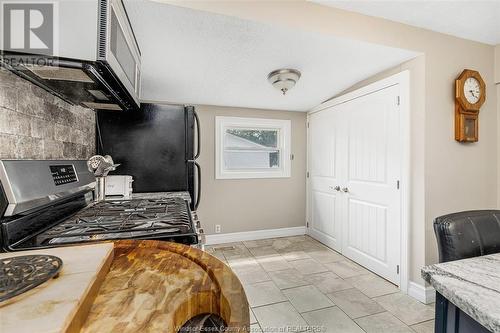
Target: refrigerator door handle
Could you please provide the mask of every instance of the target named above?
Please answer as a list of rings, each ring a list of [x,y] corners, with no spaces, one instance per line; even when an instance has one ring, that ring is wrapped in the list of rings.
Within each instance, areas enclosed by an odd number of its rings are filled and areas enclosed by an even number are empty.
[[[197,151],[193,158],[195,160],[200,156],[201,148],[201,134],[200,123],[199,118],[195,110],[193,110],[193,115],[194,115],[197,132],[196,131],[197,141],[197,148],[196,146]]]
[[[196,200],[194,205],[194,209],[195,211],[198,207],[200,202],[201,194],[201,166],[195,161],[193,161],[195,166],[197,170],[197,182],[196,187],[197,185],[197,191]]]

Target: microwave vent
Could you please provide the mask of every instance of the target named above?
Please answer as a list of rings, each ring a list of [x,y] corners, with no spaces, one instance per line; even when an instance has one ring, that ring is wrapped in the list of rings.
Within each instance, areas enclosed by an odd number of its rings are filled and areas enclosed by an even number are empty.
[[[74,68],[59,67],[49,66],[26,66],[27,69],[40,78],[46,80],[58,80],[79,82],[90,83],[94,82],[82,69]]]
[[[107,27],[108,5],[108,0],[100,0],[99,3],[98,27],[98,60],[106,60],[106,51],[107,31]]]
[[[109,101],[110,99],[100,90],[91,90],[93,89],[87,91],[98,100],[103,101]]]
[[[86,102],[82,102],[82,104],[88,108],[102,110],[122,111],[122,109],[118,104],[108,103],[104,103]]]

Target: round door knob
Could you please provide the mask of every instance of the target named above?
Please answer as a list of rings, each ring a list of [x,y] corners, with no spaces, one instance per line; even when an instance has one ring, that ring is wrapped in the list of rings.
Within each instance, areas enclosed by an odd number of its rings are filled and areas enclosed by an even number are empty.
[[[343,187],[345,188],[342,188],[342,191],[346,193],[350,191],[349,190],[347,187]]]

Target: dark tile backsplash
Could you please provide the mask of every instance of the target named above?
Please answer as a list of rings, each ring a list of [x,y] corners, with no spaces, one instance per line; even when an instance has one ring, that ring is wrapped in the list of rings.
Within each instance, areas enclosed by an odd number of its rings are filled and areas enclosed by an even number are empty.
[[[0,67],[0,159],[87,159],[95,153],[95,114],[93,110],[71,105],[67,103],[25,80],[20,78]]]

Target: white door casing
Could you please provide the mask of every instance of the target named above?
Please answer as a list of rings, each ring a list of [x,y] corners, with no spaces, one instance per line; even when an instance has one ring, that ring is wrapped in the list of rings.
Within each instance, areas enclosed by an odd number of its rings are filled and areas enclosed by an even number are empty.
[[[323,104],[310,112],[308,119],[308,168],[310,176],[308,180],[308,234],[397,285],[405,292],[407,287],[407,211],[409,168],[409,151],[408,120],[409,103],[408,98],[408,86],[409,76],[406,71]],[[321,138],[327,130],[323,128],[330,128],[329,135],[335,137],[334,155],[336,161],[328,166],[317,166],[318,162],[328,164],[328,159],[324,158],[326,146]],[[336,173],[329,177],[320,177],[318,171],[333,166]],[[341,191],[329,190],[340,185]],[[316,155],[322,151],[321,157]]]

